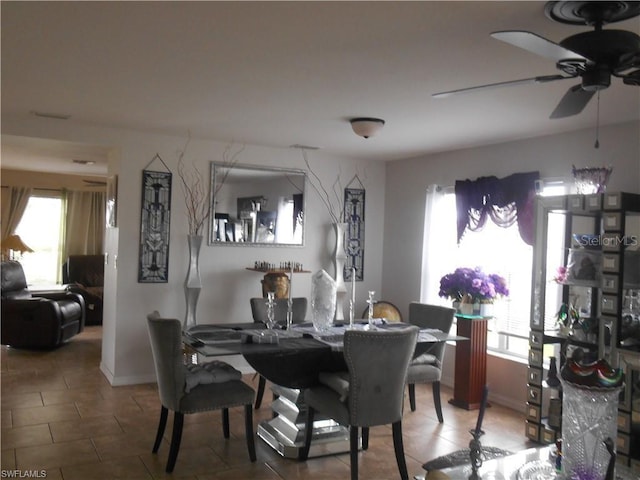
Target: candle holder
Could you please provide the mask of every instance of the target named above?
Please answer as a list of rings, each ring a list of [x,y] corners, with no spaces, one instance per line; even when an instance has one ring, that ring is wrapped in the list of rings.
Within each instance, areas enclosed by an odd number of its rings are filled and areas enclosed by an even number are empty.
[[[286,324],[286,330],[292,329],[291,328],[293,321],[293,301],[291,297],[290,297],[287,302]]]
[[[469,480],[477,480],[482,477],[478,474],[478,471],[482,465],[483,461],[482,444],[481,446],[480,437],[485,433],[483,430],[473,429],[469,431],[469,432],[473,437],[469,444],[469,453],[471,466],[472,470]]]
[[[347,327],[347,329],[353,329],[355,328],[354,319],[354,302],[351,298],[349,301],[349,323]]]
[[[368,329],[372,329],[374,328],[373,319],[373,311],[374,299],[375,291],[368,291],[368,301],[367,299],[368,307]]]
[[[266,303],[267,307],[267,327],[270,331],[275,325],[275,292],[267,292],[267,299]]]

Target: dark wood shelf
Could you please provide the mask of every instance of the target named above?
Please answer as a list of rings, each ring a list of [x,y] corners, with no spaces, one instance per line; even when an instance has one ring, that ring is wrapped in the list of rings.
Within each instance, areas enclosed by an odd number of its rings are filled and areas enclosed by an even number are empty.
[[[273,269],[258,269],[250,267],[246,267],[246,271],[247,270],[264,273],[291,273],[291,269],[279,269],[281,268]],[[311,271],[305,270],[293,270],[293,273],[311,273]]]

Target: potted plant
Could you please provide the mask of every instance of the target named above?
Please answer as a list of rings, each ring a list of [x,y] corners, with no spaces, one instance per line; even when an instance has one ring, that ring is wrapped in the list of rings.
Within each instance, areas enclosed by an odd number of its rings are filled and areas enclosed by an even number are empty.
[[[439,296],[452,299],[453,302],[459,302],[459,312],[465,314],[474,314],[489,315],[486,305],[492,305],[495,300],[500,297],[505,297],[509,295],[509,292],[505,278],[495,273],[489,274],[485,273],[480,267],[472,268],[460,267],[453,272],[445,275],[441,278]]]

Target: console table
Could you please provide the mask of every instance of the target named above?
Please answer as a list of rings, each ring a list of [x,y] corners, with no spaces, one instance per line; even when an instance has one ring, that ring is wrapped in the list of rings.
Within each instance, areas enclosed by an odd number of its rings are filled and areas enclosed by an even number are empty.
[[[480,409],[483,393],[483,388],[486,383],[486,366],[487,334],[488,320],[492,317],[456,314],[458,336],[469,338],[469,342],[461,342],[456,345],[455,362],[454,397],[448,401],[452,405],[469,410]]]

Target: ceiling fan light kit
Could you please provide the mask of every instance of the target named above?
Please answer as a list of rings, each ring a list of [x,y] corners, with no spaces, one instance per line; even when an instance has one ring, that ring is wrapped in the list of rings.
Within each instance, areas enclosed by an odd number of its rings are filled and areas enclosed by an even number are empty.
[[[620,78],[625,85],[640,86],[640,38],[636,33],[622,30],[602,29],[603,25],[629,19],[640,15],[640,1],[550,1],[545,4],[545,15],[554,21],[571,25],[592,26],[594,30],[576,34],[556,43],[534,33],[525,31],[504,31],[491,33],[492,37],[540,56],[554,60],[562,75],[536,77],[511,81],[507,81],[437,93],[432,96],[439,97],[497,87],[518,85],[528,83],[545,83],[558,80],[580,77],[581,82],[569,88],[549,118],[561,118],[579,114],[587,105],[595,93],[610,87],[612,76]]]
[[[368,117],[358,117],[350,120],[350,122],[352,129],[356,135],[363,137],[366,139],[377,134],[382,128],[385,124],[384,120],[378,118]]]

